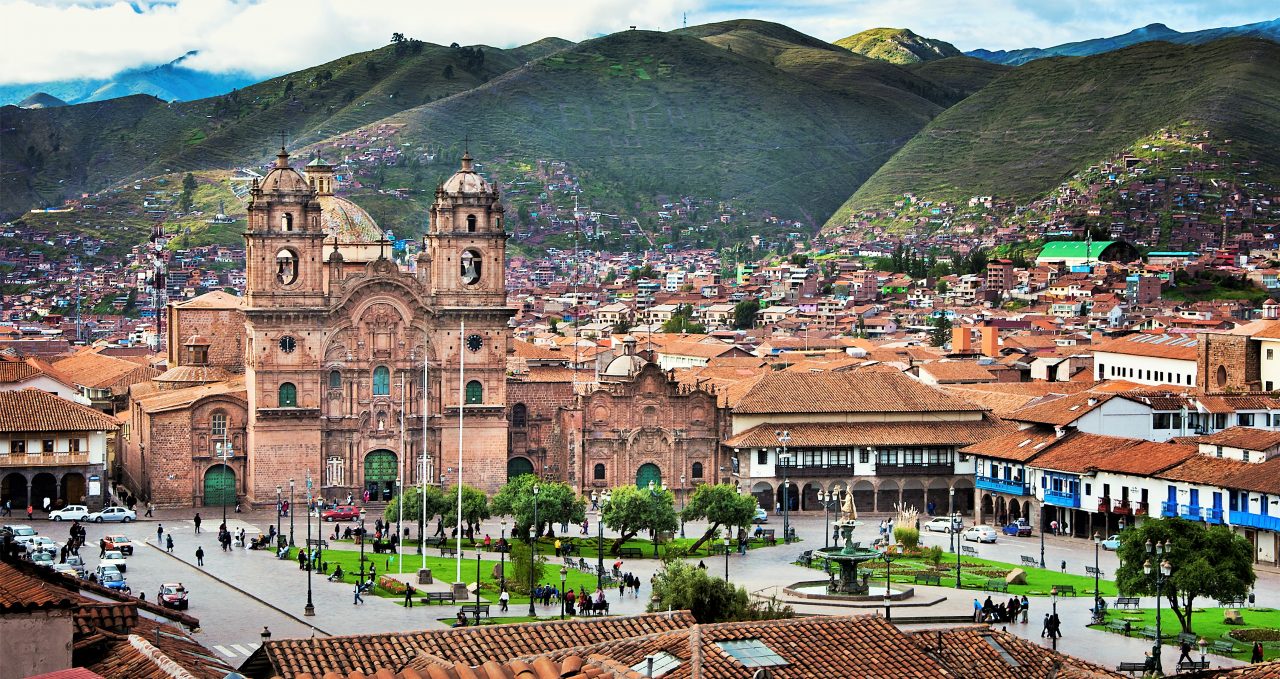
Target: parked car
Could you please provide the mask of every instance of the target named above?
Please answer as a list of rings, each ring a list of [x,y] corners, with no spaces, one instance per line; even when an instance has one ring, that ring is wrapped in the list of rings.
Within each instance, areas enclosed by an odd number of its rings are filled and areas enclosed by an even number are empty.
[[[79,571],[65,563],[56,563],[51,565],[54,571],[72,578],[78,578],[82,577]]]
[[[90,514],[87,520],[100,523],[103,522],[122,522],[127,523],[136,520],[136,512],[120,506],[114,506],[105,508],[98,512],[94,512]]]
[[[930,531],[947,533],[959,530],[961,526],[960,520],[947,517],[937,517],[932,519],[924,525],[924,529]]]
[[[157,599],[162,606],[179,610],[184,610],[188,608],[188,592],[181,583],[166,583],[161,585],[157,595]]]
[[[105,537],[105,545],[107,550],[113,550],[118,551],[127,556],[133,555],[134,551],[134,547],[130,540],[126,536],[119,534],[109,535]]]
[[[118,569],[113,566],[107,565],[100,565],[96,573],[97,577],[99,583],[108,588],[128,592],[129,588],[123,574]]]
[[[973,541],[985,543],[996,543],[998,533],[994,528],[988,525],[975,525],[964,530],[961,534],[962,539],[969,541]]]
[[[90,513],[87,507],[83,505],[69,505],[60,509],[54,510],[49,513],[49,519],[55,521],[73,520],[87,521]]]
[[[1002,530],[1004,534],[1017,537],[1026,537],[1032,535],[1032,529],[1025,519],[1020,518],[1013,522],[1004,526]]]
[[[87,576],[87,567],[82,557],[76,554],[72,553],[67,555],[67,559],[65,565],[75,570],[76,574],[80,577],[83,578]]]
[[[359,518],[359,509],[354,506],[338,506],[331,509],[325,510],[321,515],[322,520],[326,522],[349,520],[354,520]]]
[[[768,512],[764,509],[757,506],[752,521],[753,524],[762,524],[768,522]]]
[[[31,562],[40,565],[51,567],[57,562],[56,553],[50,551],[46,549],[38,549],[30,552],[29,557]]]
[[[52,552],[56,555],[60,546],[56,541],[46,536],[32,536],[27,538],[20,544],[24,544],[27,551],[31,552],[43,550]]]
[[[113,565],[122,572],[127,571],[127,564],[125,556],[119,551],[111,550],[106,552],[100,561],[100,564],[109,565]]]
[[[1120,545],[1120,535],[1112,535],[1099,543],[1104,550],[1114,551],[1118,549]]]
[[[3,530],[17,541],[21,538],[35,536],[38,532],[29,526],[18,524],[10,524],[5,526]]]

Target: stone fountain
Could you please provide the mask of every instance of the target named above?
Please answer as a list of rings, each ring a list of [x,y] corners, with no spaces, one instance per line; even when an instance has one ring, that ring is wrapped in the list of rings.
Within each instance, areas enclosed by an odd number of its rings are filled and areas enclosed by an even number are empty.
[[[867,595],[869,591],[867,575],[859,579],[858,574],[860,564],[879,558],[879,553],[875,549],[864,547],[852,539],[854,529],[862,523],[858,521],[852,493],[848,493],[841,507],[840,517],[834,522],[843,544],[816,550],[815,556],[820,556],[838,565],[838,573],[832,573],[827,588],[828,594]]]

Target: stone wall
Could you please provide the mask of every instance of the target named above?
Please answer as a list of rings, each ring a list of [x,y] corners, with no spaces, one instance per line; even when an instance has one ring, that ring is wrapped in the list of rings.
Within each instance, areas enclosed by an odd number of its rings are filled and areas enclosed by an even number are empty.
[[[1197,369],[1199,385],[1206,393],[1216,393],[1250,391],[1260,390],[1260,344],[1246,336],[1214,333],[1200,333],[1198,337],[1199,343],[1197,350]]]
[[[177,340],[177,346],[169,347],[169,363],[170,367],[186,362],[186,357],[178,354],[187,350],[182,343],[192,335],[199,334],[210,340],[208,352],[208,363],[238,373],[244,370],[245,319],[243,312],[238,309],[175,308],[171,309],[171,323],[175,323]]]

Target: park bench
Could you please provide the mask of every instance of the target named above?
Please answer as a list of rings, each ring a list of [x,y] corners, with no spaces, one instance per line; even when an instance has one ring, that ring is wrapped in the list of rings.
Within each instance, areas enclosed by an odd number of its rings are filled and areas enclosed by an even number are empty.
[[[776,534],[774,529],[765,529],[762,534],[766,545],[773,546],[777,544]]]
[[[1092,566],[1086,566],[1085,569],[1087,575],[1091,576],[1095,576],[1100,578],[1105,576],[1104,572],[1101,570]]]
[[[1150,665],[1145,661],[1141,662],[1121,662],[1117,667],[1117,671],[1131,674],[1136,672],[1145,673]]]
[[[1214,653],[1222,655],[1228,655],[1236,652],[1236,647],[1232,642],[1219,640],[1211,642],[1209,649]]]
[[[1024,566],[1038,567],[1039,563],[1038,559],[1032,556],[1022,555],[1021,560]]]
[[[1008,584],[1004,579],[1000,579],[988,579],[984,587],[984,591],[1008,592]]]
[[[812,565],[813,555],[813,550],[804,550],[800,555],[798,560],[800,564],[807,567]]]
[[[643,558],[643,553],[641,548],[635,547],[621,547],[618,553],[621,558]]]
[[[1106,624],[1106,628],[1109,630],[1120,633],[1126,636],[1129,636],[1130,629],[1130,625],[1129,621],[1119,620],[1114,620]]]
[[[1235,599],[1233,600],[1220,600],[1219,603],[1222,608],[1241,608],[1245,606],[1245,599]]]
[[[1153,639],[1153,640],[1157,638],[1157,632],[1155,626],[1145,626],[1141,631],[1141,636],[1146,638]]]
[[[1057,592],[1059,596],[1075,596],[1076,592],[1073,585],[1056,585]]]
[[[1140,606],[1140,597],[1130,597],[1120,596],[1115,599],[1114,607],[1118,608],[1135,609]]]
[[[962,545],[961,550],[963,554],[977,557],[978,554],[977,549],[971,546],[966,545]]]
[[[424,593],[419,602],[423,604],[446,603],[456,603],[453,592],[430,592]]]
[[[561,552],[562,556],[580,556],[580,547],[575,543],[562,543]]]
[[[596,573],[596,567],[586,562],[584,558],[579,557],[578,562],[577,569],[585,573],[594,574]]]
[[[917,574],[914,579],[914,583],[917,584],[940,586],[940,576],[935,574]]]
[[[443,545],[445,542],[445,538],[441,536],[436,536],[432,537],[429,537],[424,540],[424,545],[432,547],[437,547]]]
[[[441,557],[452,557],[456,555],[456,549],[451,546],[446,546],[442,545],[440,548],[440,553]]]
[[[465,616],[475,616],[482,615],[487,618],[489,614],[490,605],[486,604],[468,604],[461,606],[460,612]]]
[[[577,569],[578,567],[577,563],[572,559],[568,557],[563,558],[564,567],[569,568]]]
[[[1178,634],[1177,637],[1178,644],[1187,643],[1194,647],[1198,642],[1198,637],[1194,634],[1184,632]]]
[[[1177,668],[1178,672],[1180,673],[1199,670],[1208,670],[1210,663],[1207,661],[1183,661],[1178,663]]]

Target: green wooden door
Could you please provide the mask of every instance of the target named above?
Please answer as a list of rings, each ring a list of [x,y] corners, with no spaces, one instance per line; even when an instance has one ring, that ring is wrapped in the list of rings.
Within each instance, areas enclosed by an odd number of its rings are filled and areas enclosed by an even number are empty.
[[[521,457],[514,457],[509,460],[507,469],[508,471],[508,481],[522,475],[535,473],[533,465],[527,458]]]
[[[221,464],[211,467],[206,473],[204,483],[204,505],[211,506],[234,505],[236,496],[235,472],[229,467]]]
[[[656,487],[661,485],[661,472],[657,465],[650,463],[646,463],[639,468],[637,472],[636,483],[639,488],[643,489],[647,489],[650,481],[652,481]]]

